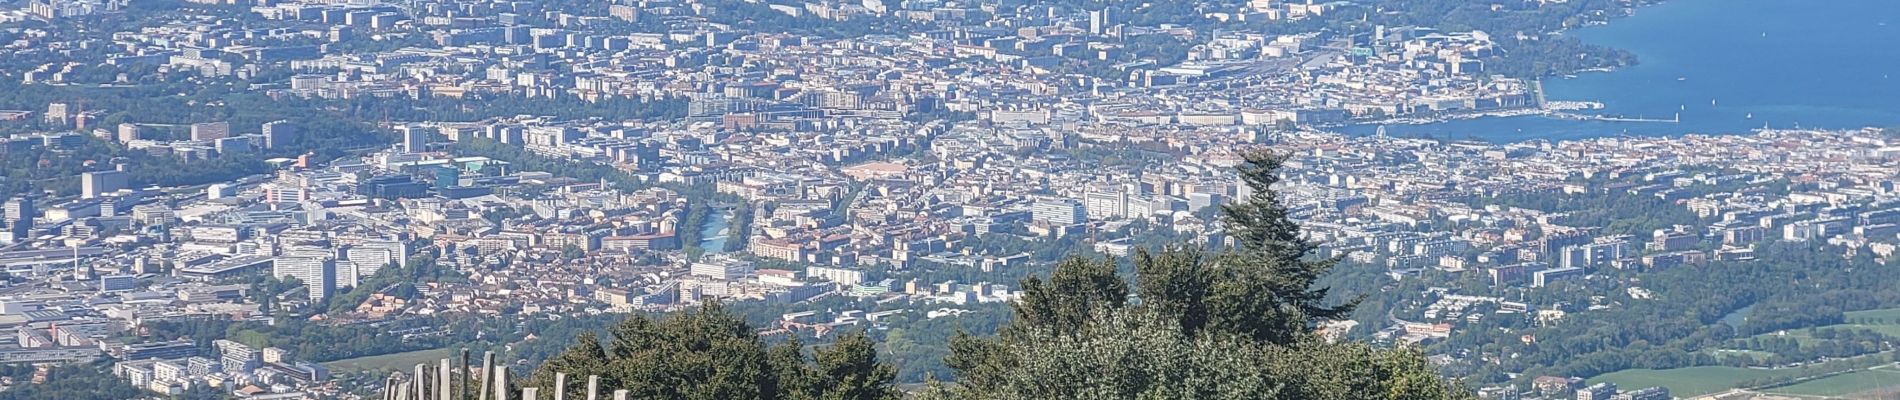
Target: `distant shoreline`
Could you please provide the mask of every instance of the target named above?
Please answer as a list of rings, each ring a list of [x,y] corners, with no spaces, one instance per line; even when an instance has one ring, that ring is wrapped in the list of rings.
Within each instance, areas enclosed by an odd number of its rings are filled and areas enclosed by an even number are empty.
[[[1688,134],[1745,134],[1763,129],[1839,129],[1880,128],[1900,124],[1900,106],[1890,97],[1895,81],[1884,75],[1892,64],[1890,53],[1851,50],[1892,46],[1891,3],[1853,1],[1797,12],[1786,11],[1787,0],[1646,2],[1634,8],[1663,5],[1658,9],[1618,13],[1596,30],[1565,29],[1562,33],[1590,44],[1628,52],[1641,62],[1617,67],[1588,68],[1542,81],[1549,101],[1596,101],[1606,105],[1599,110],[1580,109],[1568,114],[1600,116],[1541,118],[1533,111],[1510,111],[1446,114],[1416,118],[1352,121],[1321,128],[1352,135],[1370,135],[1382,124],[1395,136],[1482,138],[1488,142],[1507,143],[1540,138],[1561,139],[1624,135],[1647,136],[1678,136]],[[1829,23],[1829,15],[1858,15],[1838,23]],[[1642,16],[1640,21],[1620,21],[1624,16]],[[1843,43],[1847,46],[1817,46],[1813,43]],[[1625,119],[1640,120],[1644,123],[1625,123]]]

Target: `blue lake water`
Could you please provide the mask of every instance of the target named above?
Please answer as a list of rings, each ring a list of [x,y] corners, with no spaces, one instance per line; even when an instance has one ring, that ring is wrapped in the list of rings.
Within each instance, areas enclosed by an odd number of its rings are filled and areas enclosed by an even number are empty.
[[[1620,135],[1676,135],[1690,133],[1744,133],[1766,126],[1777,128],[1851,128],[1900,125],[1900,0],[1668,0],[1663,4],[1639,8],[1634,16],[1569,33],[1587,42],[1635,52],[1639,65],[1608,72],[1588,73],[1569,79],[1555,77],[1544,80],[1548,100],[1599,101],[1606,106],[1599,114],[1669,119],[1680,112],[1681,123],[1578,121],[1531,116],[1484,118],[1415,125],[1387,125],[1387,133],[1394,136],[1418,136],[1510,142],[1541,138],[1557,140]],[[1349,134],[1371,134],[1376,126],[1354,126],[1340,129]]]

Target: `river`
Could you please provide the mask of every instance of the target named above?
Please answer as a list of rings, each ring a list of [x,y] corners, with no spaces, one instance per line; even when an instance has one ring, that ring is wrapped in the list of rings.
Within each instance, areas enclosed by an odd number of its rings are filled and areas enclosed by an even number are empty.
[[[717,253],[724,252],[725,244],[729,237],[727,230],[733,213],[722,208],[715,208],[715,210],[707,216],[701,228],[699,246],[708,253]]]

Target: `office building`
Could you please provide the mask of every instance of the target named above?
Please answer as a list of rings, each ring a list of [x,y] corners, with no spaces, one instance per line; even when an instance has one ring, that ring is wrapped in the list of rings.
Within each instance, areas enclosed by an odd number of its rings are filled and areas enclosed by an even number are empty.
[[[743,279],[753,274],[753,265],[749,262],[730,260],[710,260],[691,264],[690,271],[691,275],[721,280]]]
[[[251,138],[245,137],[228,137],[214,140],[215,145],[214,147],[220,154],[245,153],[252,151],[253,147]]]
[[[136,124],[128,123],[120,123],[117,128],[116,140],[121,143],[131,142],[140,139],[142,132],[142,128]]]
[[[275,347],[267,347],[261,350],[262,359],[264,362],[271,363],[284,363],[290,361],[291,359],[287,351],[281,348]]]
[[[1066,199],[1040,200],[1032,206],[1032,220],[1058,226],[1076,225],[1087,221],[1087,215],[1082,204],[1073,200]]]
[[[125,189],[129,187],[129,176],[125,172],[117,171],[96,171],[82,173],[82,190],[81,197],[86,199],[97,198],[103,194]]]
[[[262,126],[262,134],[264,138],[263,148],[271,149],[288,144],[289,142],[294,141],[298,133],[296,127],[292,125],[287,121],[281,120],[264,123]]]
[[[834,282],[843,285],[856,285],[861,284],[870,278],[863,270],[839,267],[831,267],[811,266],[806,268],[806,276],[812,279],[824,280]]]
[[[71,106],[66,103],[52,103],[48,105],[48,109],[44,117],[45,121],[49,124],[64,126],[71,122],[73,111]]]
[[[1576,400],[1610,400],[1617,392],[1616,385],[1612,383],[1603,382],[1580,389],[1575,392],[1575,396]]]
[[[229,184],[212,184],[206,187],[205,194],[207,199],[214,200],[234,196],[238,193],[236,186]]]
[[[274,202],[293,203],[299,203],[307,200],[309,195],[308,189],[301,187],[287,187],[269,186],[264,189],[266,196],[266,201]]]
[[[408,153],[413,153],[426,151],[426,147],[429,142],[428,129],[420,126],[407,126],[402,128],[402,134],[401,151]]]
[[[117,356],[124,360],[171,359],[180,359],[192,356],[197,352],[197,346],[189,340],[175,340],[177,341],[154,342],[131,344],[117,350]]]
[[[1617,400],[1670,400],[1672,398],[1667,388],[1659,387],[1649,387],[1647,388],[1630,391],[1615,395],[1610,399]]]
[[[1101,192],[1091,191],[1084,195],[1086,212],[1089,218],[1103,220],[1124,217],[1128,215],[1129,197],[1126,192]]]
[[[549,146],[560,146],[580,139],[583,135],[576,129],[569,127],[558,127],[538,126],[528,128],[523,135],[524,140],[528,145]]]
[[[1101,35],[1105,33],[1112,24],[1111,15],[1109,9],[1105,9],[1089,12],[1089,33],[1096,35]]]
[[[105,292],[127,291],[135,289],[137,280],[135,276],[131,275],[109,275],[100,277],[100,291]]]
[[[1586,273],[1583,269],[1574,267],[1561,267],[1533,272],[1533,287],[1543,287],[1561,281],[1579,279],[1583,277]]]
[[[33,221],[38,215],[34,200],[29,197],[17,197],[7,201],[4,206],[4,217],[6,222],[11,223],[19,223],[24,222],[24,225],[31,226]]]
[[[354,271],[346,277],[348,282],[339,282],[346,286],[355,286],[362,280],[372,276],[386,266],[394,265],[400,267],[406,266],[410,251],[407,243],[399,240],[373,240],[343,248],[344,258],[354,265]]]
[[[441,166],[436,168],[435,175],[434,189],[442,190],[454,187],[460,186],[461,169],[453,166]]]
[[[228,122],[208,122],[191,124],[190,131],[191,140],[198,141],[212,141],[218,139],[225,138],[230,136],[230,126]]]
[[[320,301],[328,298],[336,288],[337,262],[334,255],[320,249],[293,251],[289,254],[277,257],[273,265],[273,276],[281,279],[289,277],[294,277],[302,281],[306,288],[310,299]]]
[[[248,373],[262,366],[260,354],[254,348],[231,340],[220,339],[213,342],[214,347],[218,349],[220,354],[221,368],[224,372],[233,374]]]

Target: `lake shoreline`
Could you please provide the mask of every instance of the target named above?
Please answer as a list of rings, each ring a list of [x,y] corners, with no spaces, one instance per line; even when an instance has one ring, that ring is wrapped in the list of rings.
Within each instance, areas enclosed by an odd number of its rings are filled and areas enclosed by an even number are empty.
[[[1562,33],[1594,45],[1631,52],[1639,62],[1618,68],[1583,71],[1544,82],[1549,100],[1602,102],[1604,109],[1565,113],[1640,119],[1646,122],[1597,121],[1571,117],[1555,119],[1538,115],[1544,112],[1517,110],[1496,115],[1435,117],[1402,121],[1360,122],[1323,130],[1354,136],[1376,134],[1382,124],[1391,136],[1476,139],[1499,144],[1538,139],[1562,140],[1612,136],[1678,136],[1690,134],[1746,134],[1763,129],[1855,129],[1900,124],[1900,101],[1888,93],[1900,93],[1900,80],[1890,79],[1898,71],[1881,67],[1900,64],[1900,55],[1868,50],[1900,46],[1900,21],[1892,21],[1900,6],[1869,0],[1808,4],[1785,0],[1671,0],[1643,6],[1606,24],[1566,30]]]

